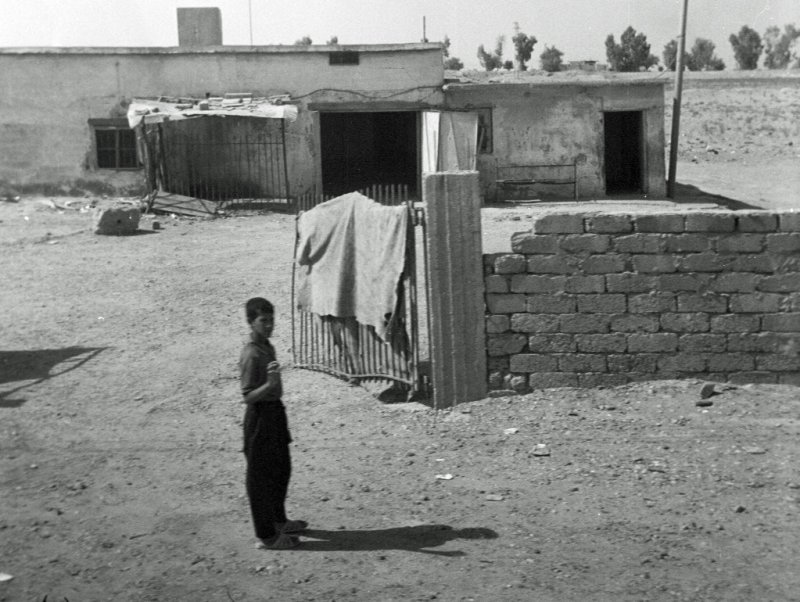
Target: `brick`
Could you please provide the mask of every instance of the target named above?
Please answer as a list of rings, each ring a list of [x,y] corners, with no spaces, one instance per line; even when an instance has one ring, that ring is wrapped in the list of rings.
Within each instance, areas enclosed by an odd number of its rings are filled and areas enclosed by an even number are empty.
[[[800,291],[795,293],[786,294],[782,308],[784,311],[795,312],[800,311]]]
[[[522,351],[527,343],[527,337],[521,334],[511,334],[487,335],[487,355],[496,357],[512,355]]]
[[[759,325],[760,321],[758,316],[752,315],[724,314],[726,315],[711,316],[710,321],[710,329],[712,333],[754,332],[759,330]]]
[[[693,312],[726,313],[728,310],[728,296],[711,293],[700,294],[696,293],[679,293],[677,296],[677,312]]]
[[[729,375],[729,381],[733,384],[772,384],[777,382],[778,376],[775,374],[770,372],[756,371],[748,371],[746,372],[737,372]]]
[[[696,212],[686,214],[685,225],[685,232],[733,232],[736,224],[734,215],[730,213],[714,212],[716,213]]]
[[[527,261],[524,255],[517,254],[505,254],[497,257],[494,262],[494,270],[495,274],[510,274],[523,273],[527,271]]]
[[[574,313],[576,310],[576,300],[574,296],[563,294],[554,294],[552,295],[528,295],[527,300],[526,311],[530,313],[551,313],[555,314],[562,313]]]
[[[720,274],[714,277],[709,286],[709,290],[717,292],[752,292],[756,290],[757,283],[764,277],[756,274],[737,272],[729,272]]]
[[[577,351],[577,344],[574,335],[559,333],[551,334],[534,334],[529,337],[528,342],[528,348],[531,352],[540,353],[569,353]]]
[[[775,271],[778,264],[780,263],[778,259],[765,254],[758,255],[740,255],[736,258],[732,267],[733,271],[740,272],[771,273]]]
[[[663,272],[665,273],[677,271],[677,258],[671,255],[652,255],[632,255],[632,264],[634,272],[643,272],[647,273],[658,272]]]
[[[655,277],[647,275],[643,275],[631,273],[624,273],[620,274],[609,274],[605,276],[605,281],[606,291],[614,293],[618,292],[623,293],[643,293],[651,291],[657,288],[657,282]]]
[[[612,332],[639,333],[647,333],[658,332],[660,325],[658,315],[623,314],[621,315],[613,316],[611,321],[610,328]]]
[[[511,248],[514,253],[525,254],[548,254],[555,253],[558,247],[557,243],[557,239],[555,235],[538,234],[531,232],[519,232],[513,234],[511,238]]]
[[[500,275],[490,275],[485,278],[485,287],[487,293],[505,293],[509,292],[509,282],[507,277]]]
[[[766,240],[764,234],[739,234],[737,235],[726,236],[718,238],[716,249],[718,253],[759,253],[763,251]]]
[[[516,373],[547,372],[557,371],[558,361],[555,356],[543,354],[518,354],[510,357],[510,371]]]
[[[671,292],[651,292],[647,294],[630,295],[628,298],[628,309],[630,313],[641,313],[664,312],[674,311],[677,309],[676,294]]]
[[[537,255],[528,257],[527,264],[527,272],[537,274],[568,274],[576,272],[578,269],[577,262],[574,257],[559,255]]]
[[[605,292],[605,277],[601,275],[592,275],[588,276],[576,275],[566,277],[564,291],[571,293],[601,293]]]
[[[552,372],[550,373],[541,373],[531,374],[528,381],[531,389],[544,389],[553,388],[578,387],[578,377],[576,374],[559,372]]]
[[[607,365],[609,372],[636,373],[653,373],[657,371],[657,360],[661,354],[639,354],[607,355]]]
[[[662,330],[674,332],[706,332],[710,329],[709,316],[704,313],[666,313],[661,315],[660,322]]]
[[[513,390],[518,393],[523,394],[528,392],[528,380],[527,375],[521,374],[506,374],[504,378],[503,388]]]
[[[800,372],[791,372],[789,373],[782,373],[778,374],[780,384],[791,385],[800,387]]]
[[[778,217],[774,213],[768,212],[757,212],[747,213],[737,212],[736,219],[736,229],[740,232],[775,232],[778,228]]]
[[[510,329],[510,320],[508,315],[490,315],[486,317],[486,332],[490,334],[496,334],[505,332]]]
[[[517,314],[513,314],[511,318],[511,328],[514,332],[525,333],[556,332],[559,330],[560,322],[559,315],[551,314],[536,314],[521,313]]]
[[[779,214],[779,230],[783,232],[796,232],[800,231],[800,212],[788,212]]]
[[[625,253],[660,253],[664,251],[666,247],[666,241],[665,237],[659,234],[632,234],[634,235],[615,237],[613,240],[613,247],[616,252]]]
[[[697,254],[690,254],[682,257],[678,263],[678,269],[682,272],[711,272],[730,271],[735,264],[735,256],[725,255],[720,255],[716,253],[699,253]]]
[[[585,274],[604,274],[624,272],[626,267],[625,256],[616,255],[593,255],[586,258],[581,264],[581,268]]]
[[[755,362],[752,355],[744,353],[716,353],[708,356],[708,370],[712,372],[721,372],[734,371],[751,370],[755,367]]]
[[[626,296],[623,294],[583,294],[577,296],[577,308],[580,313],[621,313],[626,311]]]
[[[800,273],[792,273],[790,274],[785,274],[769,276],[763,276],[756,286],[759,291],[792,293],[800,290]]]
[[[796,354],[791,355],[781,354],[771,354],[756,357],[756,370],[762,370],[779,371],[783,372],[800,370],[800,357]]]
[[[532,231],[537,234],[559,234],[584,233],[584,222],[582,214],[551,214],[541,216],[534,219]]]
[[[593,253],[597,254],[607,252],[610,246],[610,239],[608,235],[588,234],[571,234],[562,237],[559,241],[559,248],[568,253]]]
[[[514,274],[511,278],[510,288],[513,293],[552,293],[563,292],[565,289],[566,276],[548,275],[522,274]]]
[[[602,314],[568,314],[561,316],[560,323],[560,328],[562,332],[569,333],[605,333],[609,331],[610,316]]]
[[[487,366],[488,370],[493,371],[507,372],[509,363],[508,356],[493,356],[491,357],[487,357]]]
[[[712,279],[711,274],[665,274],[654,277],[656,282],[652,290],[671,291],[697,291],[707,289]]]
[[[800,252],[800,233],[779,233],[775,234],[768,234],[766,237],[767,244],[766,244],[768,252],[777,253],[793,253]]]
[[[623,215],[597,215],[589,217],[585,221],[585,228],[586,232],[615,234],[628,233],[633,231],[633,223],[630,215]]]
[[[762,330],[766,331],[781,332],[800,332],[800,313],[786,313],[763,316],[762,321]]]
[[[489,390],[499,390],[503,388],[504,372],[495,370],[496,371],[489,371],[488,380],[488,386]]]
[[[664,241],[664,247],[666,252],[673,253],[698,252],[708,251],[712,248],[711,243],[713,239],[711,237],[697,234],[677,234],[675,235],[666,235]]]
[[[678,350],[688,352],[697,352],[720,353],[726,351],[727,345],[727,336],[724,334],[687,334],[679,337],[678,344]]]
[[[575,338],[579,352],[588,353],[619,353],[626,351],[627,341],[625,334],[577,334]]]
[[[673,356],[663,356],[658,359],[658,372],[681,372],[695,373],[707,371],[707,360],[705,356],[700,354],[683,353]]]
[[[730,313],[756,313],[777,312],[781,310],[781,302],[785,296],[775,293],[748,293],[743,294],[731,294],[729,303]]]
[[[751,352],[772,353],[777,352],[786,346],[789,341],[786,335],[783,335],[772,332],[758,332],[756,333],[737,333],[728,335],[728,351],[735,352]]]
[[[622,374],[578,374],[578,386],[585,388],[596,388],[615,387],[624,385],[628,383],[628,378]]]
[[[493,314],[508,314],[525,311],[525,296],[521,294],[486,294],[486,302],[489,312]]]
[[[604,372],[607,370],[606,363],[606,359],[604,355],[592,354],[567,354],[558,357],[559,370],[566,372]]]
[[[660,233],[683,232],[685,225],[685,216],[682,214],[674,214],[662,213],[664,214],[646,215],[639,215],[634,217],[635,228],[637,232],[653,232]]]
[[[648,352],[656,353],[667,352],[673,352],[677,350],[678,336],[674,333],[652,333],[648,334],[632,334],[628,336],[628,349],[629,353]]]

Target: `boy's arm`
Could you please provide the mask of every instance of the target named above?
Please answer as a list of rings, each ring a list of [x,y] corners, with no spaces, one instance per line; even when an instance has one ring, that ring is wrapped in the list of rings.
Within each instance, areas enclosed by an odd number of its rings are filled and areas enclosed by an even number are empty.
[[[267,367],[267,381],[262,385],[245,393],[243,397],[243,403],[250,404],[257,403],[270,400],[281,384],[280,372],[278,362],[272,361]]]

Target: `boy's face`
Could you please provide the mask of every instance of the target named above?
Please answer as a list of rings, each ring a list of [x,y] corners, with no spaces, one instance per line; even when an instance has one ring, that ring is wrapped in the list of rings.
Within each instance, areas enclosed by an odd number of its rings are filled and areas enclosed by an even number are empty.
[[[270,313],[259,313],[257,317],[250,323],[252,331],[257,335],[267,340],[271,336],[274,326],[274,314]]]

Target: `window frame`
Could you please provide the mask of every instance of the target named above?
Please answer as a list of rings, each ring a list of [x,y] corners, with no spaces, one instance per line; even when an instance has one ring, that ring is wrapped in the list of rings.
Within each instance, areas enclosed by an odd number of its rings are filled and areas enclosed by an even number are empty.
[[[478,137],[479,141],[484,143],[477,148],[478,154],[493,154],[494,149],[493,140],[493,107],[489,106],[482,107],[473,107],[469,109],[478,115]],[[480,135],[481,129],[486,133],[483,139]]]
[[[358,51],[348,50],[340,50],[336,51],[332,51],[328,53],[329,61],[329,66],[358,66],[360,63],[360,54]]]
[[[143,168],[134,131],[129,126],[126,118],[92,118],[88,120],[92,133],[92,144],[95,169],[102,170],[127,171],[137,171]],[[114,166],[100,165],[101,148],[106,151],[112,147],[101,147],[98,138],[98,132],[114,132]],[[132,150],[134,154],[135,165],[121,165],[124,152],[129,152]],[[119,132],[129,132],[133,135],[131,147],[123,143]]]

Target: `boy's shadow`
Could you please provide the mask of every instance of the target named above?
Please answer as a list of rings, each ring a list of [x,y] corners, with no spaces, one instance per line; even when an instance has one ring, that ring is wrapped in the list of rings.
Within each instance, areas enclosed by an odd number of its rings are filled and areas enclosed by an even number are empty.
[[[361,551],[400,550],[444,556],[465,556],[464,551],[441,551],[426,549],[440,546],[454,539],[495,539],[499,535],[491,529],[477,527],[473,528],[453,529],[449,525],[423,525],[371,530],[338,530],[334,531],[313,529],[306,530],[302,535],[314,539],[310,540],[304,539],[300,549],[308,551]]]

